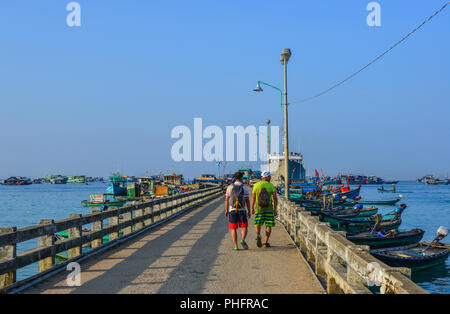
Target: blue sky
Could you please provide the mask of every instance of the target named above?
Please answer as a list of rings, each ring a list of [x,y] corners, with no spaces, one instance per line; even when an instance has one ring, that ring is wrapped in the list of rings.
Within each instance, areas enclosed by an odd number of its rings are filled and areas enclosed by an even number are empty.
[[[105,175],[117,170],[132,175],[176,171],[190,177],[217,171],[214,162],[174,163],[170,156],[172,128],[178,125],[193,127],[193,118],[202,117],[204,125],[263,125],[266,119],[282,125],[282,111],[276,91],[267,90],[261,94],[251,92],[259,79],[281,87],[284,82],[279,56],[283,48],[290,48],[293,54],[289,67],[289,99],[293,101],[310,96],[328,87],[361,67],[402,37],[442,6],[445,1],[430,0],[426,1],[410,0],[381,1],[381,27],[369,27],[366,23],[368,0],[336,1],[208,1],[80,0],[82,27],[69,28],[66,24],[66,5],[71,1],[59,0],[24,1],[18,0],[0,3],[0,148],[0,178],[12,175],[40,176],[50,173]],[[450,7],[377,63],[341,87],[311,102],[291,105],[289,109],[290,148],[303,153],[308,175],[319,167],[331,175],[340,171],[378,175],[387,178],[413,179],[426,174],[446,175],[449,170],[450,103],[448,95],[450,84]],[[243,163],[227,165],[227,173]]]

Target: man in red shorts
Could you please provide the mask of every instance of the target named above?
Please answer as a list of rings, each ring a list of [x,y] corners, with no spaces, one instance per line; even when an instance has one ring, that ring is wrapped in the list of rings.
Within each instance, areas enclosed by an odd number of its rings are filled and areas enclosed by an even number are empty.
[[[234,245],[233,250],[239,250],[237,239],[237,229],[241,227],[241,235],[242,239],[240,242],[244,250],[248,250],[248,246],[245,240],[248,229],[248,220],[251,216],[250,208],[249,193],[248,188],[242,183],[243,175],[240,171],[233,175],[234,182],[228,187],[226,192],[225,207],[226,207],[225,214],[229,221],[229,227]]]

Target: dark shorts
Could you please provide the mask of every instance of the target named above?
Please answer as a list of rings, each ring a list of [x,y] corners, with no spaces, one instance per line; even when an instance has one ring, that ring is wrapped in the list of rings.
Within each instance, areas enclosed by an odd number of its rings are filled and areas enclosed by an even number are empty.
[[[239,228],[248,228],[248,226],[247,211],[243,211],[240,210],[236,211],[230,211],[228,216],[229,220],[229,229],[231,230],[235,230]]]

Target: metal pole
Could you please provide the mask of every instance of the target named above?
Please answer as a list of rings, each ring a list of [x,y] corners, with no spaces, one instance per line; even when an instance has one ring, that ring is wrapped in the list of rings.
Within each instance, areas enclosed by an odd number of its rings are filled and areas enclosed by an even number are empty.
[[[284,149],[285,159],[284,157],[285,163],[284,169],[285,185],[285,197],[288,201],[289,199],[289,158],[288,135],[288,113],[287,106],[288,108],[287,89],[287,61],[285,57],[284,62],[284,94],[285,98],[284,119]]]
[[[268,165],[270,165],[270,160],[269,155],[270,157],[270,125],[271,121],[269,120],[266,121],[267,125],[267,151]],[[270,166],[269,167],[268,171],[270,171]]]

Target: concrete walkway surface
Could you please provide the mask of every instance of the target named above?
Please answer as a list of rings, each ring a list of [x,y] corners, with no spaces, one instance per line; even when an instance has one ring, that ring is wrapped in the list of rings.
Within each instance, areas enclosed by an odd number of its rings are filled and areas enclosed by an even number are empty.
[[[70,272],[62,272],[32,288],[27,289],[22,293],[83,293],[87,294],[104,293],[114,294],[119,293],[146,294],[165,293],[194,294],[198,293],[217,294],[258,294],[281,293],[286,294],[323,293],[323,289],[281,225],[277,224],[273,231],[270,241],[272,248],[265,249],[256,247],[256,234],[253,228],[252,218],[247,239],[250,250],[231,251],[232,243],[227,221],[224,215],[224,197],[209,202],[118,246],[81,262],[81,287],[71,287],[66,284],[66,277]]]

